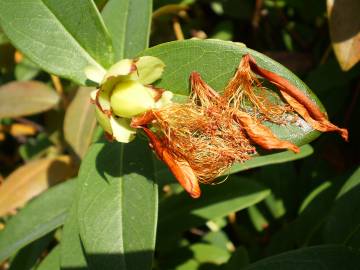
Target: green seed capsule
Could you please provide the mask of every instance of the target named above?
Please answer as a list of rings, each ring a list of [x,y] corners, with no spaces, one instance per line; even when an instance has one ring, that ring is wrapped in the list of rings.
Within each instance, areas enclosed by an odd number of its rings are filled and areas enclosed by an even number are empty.
[[[114,114],[121,117],[130,118],[137,115],[145,112],[150,109],[154,107],[155,102],[149,90],[144,86],[140,83],[136,81],[129,80],[117,84],[111,95],[110,100],[111,107]]]

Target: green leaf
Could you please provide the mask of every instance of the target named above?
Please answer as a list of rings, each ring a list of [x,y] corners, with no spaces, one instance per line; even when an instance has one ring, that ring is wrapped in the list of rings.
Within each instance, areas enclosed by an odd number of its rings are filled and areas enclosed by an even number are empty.
[[[202,239],[205,242],[209,244],[225,250],[228,251],[229,249],[234,247],[232,243],[226,233],[222,230],[217,230],[215,231],[211,231],[205,235]]]
[[[313,148],[309,145],[307,144],[300,147],[300,153],[296,154],[290,151],[284,151],[267,155],[261,156],[257,156],[243,163],[237,163],[232,166],[231,169],[230,174],[258,167],[263,166],[282,163],[299,159],[306,157],[312,154],[313,152]]]
[[[40,256],[41,256],[46,248],[53,239],[53,235],[54,234],[50,233],[35,241],[22,249],[18,252],[13,260],[11,260],[11,264],[9,270],[24,270],[33,269]]]
[[[50,252],[36,269],[37,270],[60,270],[60,246],[58,245]]]
[[[84,68],[88,66],[93,66],[101,70],[102,66],[107,67],[113,63],[113,51],[110,37],[99,13],[93,1],[51,0],[19,0],[15,1],[9,0],[2,0],[0,3],[0,23],[5,33],[14,45],[35,63],[48,72],[73,80],[84,85],[86,78],[84,72]]]
[[[103,9],[102,14],[105,23],[112,37],[115,56],[115,60],[119,60],[123,58],[132,58],[141,51],[148,46],[149,41],[152,6],[152,1],[146,0],[109,0]]]
[[[46,111],[56,106],[59,101],[59,97],[58,94],[45,84],[41,82],[33,81],[26,82],[12,82],[4,85],[0,87],[0,98],[1,102],[0,111],[0,118],[13,117],[26,116]]]
[[[192,246],[191,244],[190,249],[193,253],[194,259],[200,263],[210,263],[219,265],[220,264],[224,263],[228,260],[230,256],[229,252],[225,250],[215,246],[207,244],[198,243],[193,245]]]
[[[41,72],[40,68],[27,58],[25,56],[24,58],[21,62],[16,65],[15,70],[15,76],[16,80],[20,81],[24,81],[33,79]]]
[[[82,163],[79,176],[81,183],[78,205],[78,216],[81,239],[83,243],[89,267],[96,269],[151,269],[152,259],[155,243],[155,233],[156,229],[158,201],[157,186],[153,181],[153,170],[152,154],[145,142],[139,138],[130,144],[112,143],[97,143],[92,146]]]
[[[205,81],[216,90],[221,92],[234,73],[243,55],[248,53],[255,58],[259,66],[272,71],[283,77],[300,89],[323,110],[323,106],[319,100],[299,78],[283,66],[270,58],[260,53],[245,47],[244,44],[226,41],[214,40],[185,40],[165,43],[146,50],[140,54],[155,56],[161,59],[166,65],[162,78],[156,85],[157,86],[174,92],[178,99],[184,100],[189,93],[189,76],[192,71],[196,71],[200,73]],[[300,146],[308,143],[318,137],[320,133],[312,129],[305,121],[301,121],[301,126],[295,123],[280,126],[272,123],[266,123],[279,138],[290,141]]]
[[[345,183],[341,189],[338,195],[336,196],[339,198],[351,190],[356,187],[360,184],[360,165],[357,169]]]
[[[62,269],[87,269],[87,264],[84,252],[83,251],[79,233],[79,229],[77,215],[77,205],[75,200],[71,208],[68,216],[65,222],[62,236],[60,246],[60,258],[61,256],[60,263]]]
[[[339,245],[325,245],[321,246],[317,246],[295,250],[284,253],[261,260],[244,269],[249,270],[279,270],[277,269],[286,270],[319,270],[317,269],[336,270],[342,269],[351,270],[356,270],[360,264],[360,254],[358,251]]]
[[[185,192],[165,199],[160,203],[159,222],[159,236],[162,240],[166,240],[175,235],[192,227],[204,224],[209,220],[213,220],[227,215],[230,213],[241,210],[259,202],[269,195],[270,191],[253,180],[232,176],[225,182],[226,183],[216,186],[202,185],[203,196],[196,200],[191,199]]]
[[[88,148],[91,143],[93,134],[96,126],[95,110],[95,106],[90,102],[90,92],[95,89],[84,87],[80,87],[77,91],[75,96],[71,103],[66,111],[64,121],[64,136],[67,142],[72,148],[77,155],[81,158],[83,158]]]
[[[326,223],[323,232],[324,238],[326,243],[342,243],[355,248],[360,248],[360,185],[358,185],[360,174],[358,169],[349,179],[345,184],[339,193],[341,196],[338,195],[336,200],[329,214],[328,214]]]
[[[23,160],[27,161],[41,157],[45,152],[50,150],[53,145],[49,138],[47,133],[43,132],[42,132],[37,135],[37,136],[33,138],[29,138],[25,143],[20,146],[18,150],[21,157]]]
[[[76,181],[74,180],[69,180],[64,183],[57,185],[33,200],[23,209],[7,223],[5,229],[0,232],[0,262],[7,258],[21,248],[35,240],[45,235],[63,224],[69,208],[73,200]]]
[[[249,256],[246,248],[242,246],[239,246],[234,252],[225,266],[224,269],[229,270],[235,270],[242,269],[246,266],[249,265]]]

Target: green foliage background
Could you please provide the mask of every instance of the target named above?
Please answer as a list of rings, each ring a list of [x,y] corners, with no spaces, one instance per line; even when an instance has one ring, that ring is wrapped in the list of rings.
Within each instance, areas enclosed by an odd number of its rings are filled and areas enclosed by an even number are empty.
[[[360,200],[359,133],[358,117],[359,113],[360,71],[359,63],[346,72],[342,70],[332,49],[329,27],[331,16],[326,10],[326,1],[294,0],[168,0],[99,0],[95,1],[47,0],[0,0],[0,198],[0,269],[227,269],[360,269]],[[279,152],[263,153],[249,162],[234,165],[226,182],[219,185],[202,185],[203,196],[194,201],[180,188],[167,169],[154,155],[141,135],[131,144],[110,143],[102,139],[102,130],[96,127],[87,93],[92,90],[84,74],[84,68],[89,65],[105,69],[119,59],[147,55],[159,56],[167,65],[163,78],[157,85],[174,91],[176,100],[184,100],[189,91],[188,78],[190,71],[197,70],[219,92],[233,73],[242,55],[249,52],[255,57],[260,65],[281,75],[295,84],[325,110],[333,122],[349,129],[350,140],[347,144],[334,134],[324,134],[314,141],[320,134],[308,128],[270,126],[277,135],[301,145],[301,153]],[[344,28],[347,38],[356,38],[360,29],[359,17],[342,23],[356,27]],[[357,0],[335,1],[334,8],[341,10],[341,2],[360,11]],[[165,43],[179,38],[178,23],[186,39],[199,39]],[[202,41],[204,37],[221,40]],[[358,29],[350,34],[346,29]]]

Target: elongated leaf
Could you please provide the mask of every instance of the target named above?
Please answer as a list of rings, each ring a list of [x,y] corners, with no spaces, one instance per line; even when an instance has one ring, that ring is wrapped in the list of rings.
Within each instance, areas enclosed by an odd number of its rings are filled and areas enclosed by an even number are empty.
[[[260,53],[245,47],[243,44],[225,41],[215,40],[185,40],[165,43],[146,50],[140,54],[145,55],[150,55],[158,57],[165,62],[166,67],[162,77],[157,86],[173,91],[175,93],[178,100],[184,100],[189,93],[189,76],[192,71],[196,71],[200,73],[205,81],[217,91],[222,91],[229,80],[234,74],[244,54],[249,54],[254,57],[260,67],[270,70],[283,77],[296,86],[314,101],[322,110],[323,107],[318,99],[300,79],[283,66],[266,56]],[[313,140],[318,137],[320,133],[314,130],[303,120],[299,119],[296,123],[290,123],[281,126],[269,123],[267,124],[279,138],[290,141],[300,146],[305,144]]]
[[[157,186],[153,181],[153,171],[152,154],[144,140],[138,139],[130,144],[112,143],[97,143],[92,146],[82,163],[79,176],[81,182],[80,193],[80,198],[78,202],[78,214],[81,240],[83,242],[89,267],[96,269],[151,269],[152,259],[155,242],[155,233],[156,229],[158,200],[157,199]]]
[[[291,251],[275,256],[267,258],[253,264],[246,268],[246,270],[279,270],[277,269],[286,270],[301,270],[305,269],[310,270],[324,269],[329,270],[336,270],[341,269],[352,270],[356,270],[360,264],[360,253],[356,250],[347,248],[339,245],[325,245],[323,246],[317,246]]]
[[[25,57],[21,62],[16,65],[15,70],[15,76],[16,80],[21,81],[25,81],[33,79],[41,72],[41,69],[31,61],[27,58]]]
[[[73,80],[79,83],[85,84],[86,78],[83,70],[87,66],[93,66],[102,70],[101,66],[108,67],[113,61],[112,43],[108,33],[93,1],[51,0],[2,0],[0,3],[0,23],[6,35],[16,47],[42,68],[47,71]]]
[[[22,249],[16,254],[15,258],[11,260],[11,265],[9,269],[10,270],[27,270],[34,269],[34,267],[39,258],[49,244],[53,239],[53,235],[54,234],[50,233],[35,241]]]
[[[78,222],[77,215],[77,201],[75,200],[72,206],[68,216],[65,223],[61,240],[61,246],[60,263],[62,269],[87,269],[87,264],[84,253],[82,249],[82,244],[80,239]]]
[[[206,185],[202,186],[203,193],[202,197],[196,200],[191,199],[185,192],[168,198],[161,201],[159,213],[159,237],[168,238],[192,227],[204,224],[206,221],[226,216],[230,213],[238,211],[257,203],[269,195],[270,191],[253,180],[232,176],[226,182],[215,187]]]
[[[152,10],[152,1],[146,0],[109,0],[102,11],[102,15],[107,26],[112,36],[114,50],[116,60],[119,60],[123,58],[132,58],[146,47],[148,47],[150,31],[151,14]]]
[[[9,175],[3,185],[0,186],[0,216],[10,213],[17,208],[22,206],[29,200],[42,192],[51,186],[71,177],[76,173],[75,169],[71,164],[71,160],[67,155],[54,158],[48,158],[32,161],[14,171],[11,175]]]
[[[308,156],[312,154],[313,152],[313,148],[309,145],[308,144],[303,146],[300,149],[300,153],[296,154],[290,151],[284,151],[276,153],[270,155],[258,156],[245,162],[241,164],[241,163],[234,164],[231,168],[231,169],[230,173],[234,173],[254,168],[268,165],[281,163],[295,160],[303,158]]]
[[[360,248],[360,188],[359,181],[360,177],[359,170],[357,170],[344,185],[336,199],[333,206],[328,215],[326,223],[324,227],[323,233],[326,243],[342,243],[356,248]]]
[[[350,190],[354,188],[360,184],[360,165],[356,170],[351,176],[345,183],[341,189],[338,195],[337,196],[338,198],[350,191]]]
[[[90,103],[90,93],[94,88],[87,88],[83,87],[78,89],[76,95],[70,104],[66,112],[64,122],[64,135],[66,140],[80,158],[83,158],[91,142],[94,130],[96,125],[95,110],[93,104]]]
[[[58,245],[49,253],[37,268],[37,270],[60,270],[60,246]]]
[[[346,71],[356,64],[360,59],[360,21],[358,17],[360,10],[360,2],[357,0],[327,0],[327,8],[331,38],[335,54],[342,69]]]
[[[5,229],[0,232],[0,262],[7,258],[19,249],[50,232],[63,224],[74,197],[75,193],[76,181],[70,180],[53,188],[36,198],[31,202],[7,223]]]
[[[190,249],[193,253],[195,260],[196,260],[201,263],[205,263],[220,264],[224,263],[228,260],[230,256],[229,252],[225,250],[212,245],[206,244],[198,243],[193,245],[192,246],[191,244]]]
[[[0,118],[25,116],[34,114],[42,112],[50,109],[57,105],[59,98],[58,94],[43,83],[34,81],[27,82],[12,82],[4,85],[0,87]]]

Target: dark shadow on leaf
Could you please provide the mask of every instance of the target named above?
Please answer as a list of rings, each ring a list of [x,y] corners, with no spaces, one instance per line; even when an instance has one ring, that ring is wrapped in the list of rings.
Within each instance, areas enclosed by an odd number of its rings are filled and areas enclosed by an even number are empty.
[[[147,178],[153,179],[152,161],[151,157],[152,153],[148,146],[146,141],[140,138],[137,138],[132,142],[125,144],[117,142],[109,142],[103,139],[99,142],[104,145],[99,153],[96,158],[96,167],[99,174],[107,181],[107,175],[114,177],[120,177],[127,174],[134,173],[141,175]],[[149,162],[151,164],[149,167]]]
[[[86,257],[88,264],[87,266],[70,266],[62,267],[61,270],[83,270],[87,269],[100,270],[126,269],[137,270],[144,270],[152,268],[152,263],[153,251],[147,251],[129,252],[125,254],[116,253],[114,254],[109,253],[99,254],[86,254]]]

